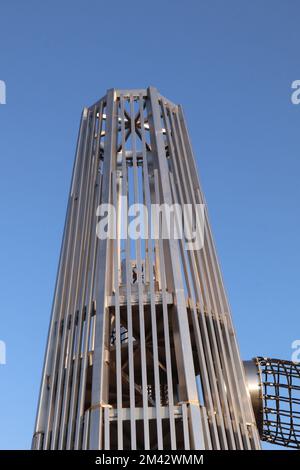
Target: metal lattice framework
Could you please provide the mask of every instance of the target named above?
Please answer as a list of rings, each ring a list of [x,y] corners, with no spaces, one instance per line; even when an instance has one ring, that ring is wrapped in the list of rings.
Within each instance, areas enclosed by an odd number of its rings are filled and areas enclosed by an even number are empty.
[[[120,200],[145,204],[150,211],[151,204],[204,204],[190,141],[181,107],[172,103],[151,87],[146,90],[110,90],[99,102],[83,111],[79,135],[47,347],[33,445],[36,449],[260,449],[259,437],[218,262],[206,209],[204,247],[200,250],[186,250],[185,239],[175,240],[122,240],[119,235],[125,222]],[[98,204],[113,203],[118,215],[117,239],[99,240],[96,235]]]
[[[300,363],[276,359],[257,357],[256,362],[259,371],[261,386],[263,425],[261,436],[262,440],[276,444],[300,449]]]

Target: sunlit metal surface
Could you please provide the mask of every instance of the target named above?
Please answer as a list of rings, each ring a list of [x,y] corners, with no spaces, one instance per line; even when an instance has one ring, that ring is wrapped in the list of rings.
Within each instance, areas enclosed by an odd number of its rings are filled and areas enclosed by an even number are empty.
[[[262,435],[263,425],[263,409],[262,388],[262,384],[260,378],[260,374],[255,360],[243,361],[245,370],[247,386],[251,399],[257,425],[260,435]]]
[[[154,87],[144,90],[109,90],[101,100],[83,111],[56,287],[33,444],[36,449],[260,449],[260,440],[237,344],[230,311],[217,258],[206,208],[204,249],[186,250],[186,240],[120,240],[99,240],[96,236],[96,209],[99,204],[112,203],[121,212],[121,196],[132,202],[145,204],[150,211],[151,204],[191,204],[195,210],[197,204],[204,204],[191,145],[181,107],[161,96]],[[117,235],[125,219],[118,217]]]

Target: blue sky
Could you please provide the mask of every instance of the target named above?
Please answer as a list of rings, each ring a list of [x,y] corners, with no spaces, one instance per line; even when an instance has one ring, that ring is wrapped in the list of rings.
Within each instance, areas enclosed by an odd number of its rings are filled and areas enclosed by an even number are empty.
[[[251,0],[185,0],[140,2],[136,1],[65,1],[5,0],[0,5],[0,80],[5,80],[7,88],[7,105],[0,105],[0,187],[1,191],[0,338],[7,344],[7,366],[0,365],[0,448],[29,448],[32,434],[68,193],[81,109],[97,100],[109,88],[136,88],[154,85],[168,98],[183,105],[197,159],[242,354],[245,359],[260,355],[291,359],[291,341],[300,339],[299,322],[300,229],[299,214],[299,151],[300,107],[291,103],[291,82],[300,78],[299,55],[300,32],[299,27],[300,3],[295,0]]]

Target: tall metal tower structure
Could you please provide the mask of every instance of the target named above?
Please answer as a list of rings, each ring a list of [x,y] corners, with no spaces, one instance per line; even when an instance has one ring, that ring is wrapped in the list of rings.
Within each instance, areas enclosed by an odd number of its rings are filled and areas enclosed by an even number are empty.
[[[131,219],[123,208],[124,202],[144,204],[150,211],[151,204],[191,204],[195,209],[197,204],[205,204],[182,108],[160,95],[154,87],[144,90],[111,90],[96,104],[83,110],[79,134],[46,352],[33,445],[34,449],[260,449],[260,437],[253,409],[215,249],[206,207],[204,213],[205,230],[203,249],[186,250],[186,239],[124,239],[119,235]],[[98,206],[113,203],[117,214],[117,225],[115,238],[101,239],[97,238]]]

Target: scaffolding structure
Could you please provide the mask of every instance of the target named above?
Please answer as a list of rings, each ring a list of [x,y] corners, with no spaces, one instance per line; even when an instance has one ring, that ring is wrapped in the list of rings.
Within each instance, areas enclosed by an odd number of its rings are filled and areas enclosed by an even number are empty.
[[[155,87],[135,90],[108,90],[106,95],[91,107],[84,109],[81,121],[49,332],[33,445],[33,449],[260,449],[260,439],[225,291],[215,249],[206,207],[204,211],[205,235],[203,249],[186,249],[186,239],[124,239],[119,235],[130,219],[123,209],[124,202],[144,204],[150,211],[151,204],[190,204],[194,207],[205,202],[182,109],[159,94]],[[98,206],[113,203],[117,214],[116,237],[99,240],[97,233],[99,218]]]

